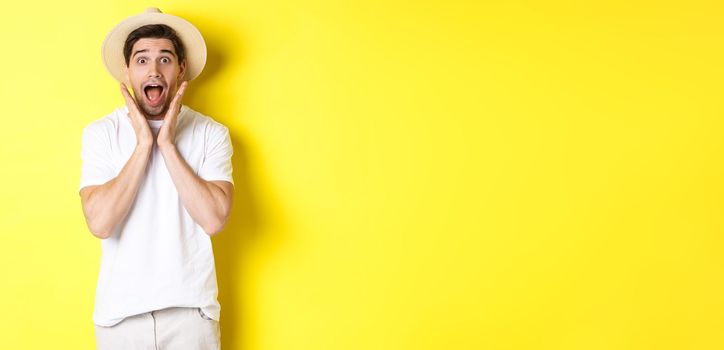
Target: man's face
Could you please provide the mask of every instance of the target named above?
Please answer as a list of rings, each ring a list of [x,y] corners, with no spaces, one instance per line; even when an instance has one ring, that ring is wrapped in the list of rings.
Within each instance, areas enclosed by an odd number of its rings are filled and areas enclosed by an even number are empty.
[[[179,62],[173,44],[169,39],[143,38],[137,41],[132,48],[128,66],[126,68],[127,76],[133,90],[135,98],[139,106],[149,119],[159,116],[163,117],[181,82],[185,71],[185,62]]]

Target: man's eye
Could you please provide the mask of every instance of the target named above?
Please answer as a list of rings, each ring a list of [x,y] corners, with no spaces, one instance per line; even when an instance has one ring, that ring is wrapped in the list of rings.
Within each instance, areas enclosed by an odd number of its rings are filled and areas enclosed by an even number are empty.
[[[160,60],[164,63],[169,63],[170,61],[170,59],[164,57],[165,58],[163,58]]]
[[[137,62],[142,64],[143,63],[147,62],[146,61],[145,59],[141,58],[140,60],[139,58]]]

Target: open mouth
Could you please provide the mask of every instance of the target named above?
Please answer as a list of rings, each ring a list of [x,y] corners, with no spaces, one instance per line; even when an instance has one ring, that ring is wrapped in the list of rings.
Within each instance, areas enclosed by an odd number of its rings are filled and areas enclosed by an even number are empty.
[[[150,83],[143,88],[145,97],[149,105],[153,107],[159,106],[163,100],[163,94],[165,89],[163,85],[154,83]]]

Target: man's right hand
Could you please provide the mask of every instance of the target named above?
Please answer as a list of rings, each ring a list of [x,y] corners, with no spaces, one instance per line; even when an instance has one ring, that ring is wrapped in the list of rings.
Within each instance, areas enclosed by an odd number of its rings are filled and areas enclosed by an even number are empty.
[[[121,82],[121,91],[124,97],[126,105],[128,109],[128,116],[136,133],[137,145],[141,146],[152,147],[154,142],[154,138],[147,120],[141,112],[134,98],[130,94],[125,84]]]

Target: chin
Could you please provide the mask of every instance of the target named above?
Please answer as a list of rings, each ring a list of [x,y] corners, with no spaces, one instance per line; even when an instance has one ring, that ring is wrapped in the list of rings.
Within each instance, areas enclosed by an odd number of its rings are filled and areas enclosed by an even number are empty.
[[[146,115],[151,117],[155,117],[159,116],[163,114],[165,109],[163,108],[159,109],[155,109],[151,110],[144,108],[143,110]]]

